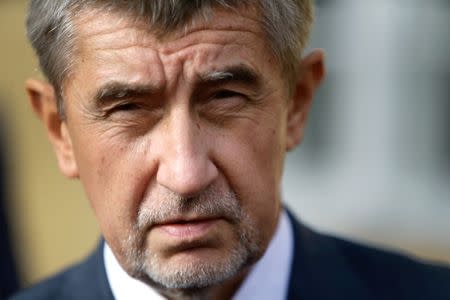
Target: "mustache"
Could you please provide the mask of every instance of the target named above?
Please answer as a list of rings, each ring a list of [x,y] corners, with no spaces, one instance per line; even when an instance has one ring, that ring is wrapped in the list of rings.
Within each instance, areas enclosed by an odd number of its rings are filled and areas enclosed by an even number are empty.
[[[222,191],[214,186],[210,186],[200,194],[194,197],[185,197],[173,192],[169,190],[165,190],[154,199],[150,198],[146,205],[141,207],[138,212],[137,220],[134,229],[141,232],[150,228],[155,225],[167,222],[168,220],[172,220],[189,216],[202,219],[221,217],[234,224],[239,222],[242,217],[242,210],[236,195],[233,191]]]

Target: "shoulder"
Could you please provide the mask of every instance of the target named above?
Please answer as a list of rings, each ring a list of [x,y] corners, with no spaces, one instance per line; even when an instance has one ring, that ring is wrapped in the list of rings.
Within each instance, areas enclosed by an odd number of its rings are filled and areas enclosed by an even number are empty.
[[[446,299],[450,293],[450,268],[444,265],[425,261],[400,252],[382,249],[378,247],[364,245],[356,242],[334,237],[324,235],[324,238],[335,244],[339,253],[345,260],[350,268],[359,278],[363,279],[366,285],[373,291],[391,293],[394,291],[399,295],[408,295],[417,299]]]
[[[439,300],[447,299],[450,294],[450,267],[423,261],[405,254],[387,250],[353,241],[318,232],[301,223],[288,211],[294,234],[294,256],[291,271],[290,291],[291,299],[303,298],[324,299],[409,299],[428,299]]]
[[[113,299],[104,268],[103,257],[102,253],[103,243],[101,243],[96,251],[84,261],[72,266],[61,272],[35,285],[24,290],[13,296],[10,300],[26,300],[30,299],[37,300],[64,299],[70,300],[81,299]]]
[[[11,300],[19,300],[34,299],[38,300],[51,299],[60,299],[60,296],[66,286],[68,281],[71,281],[70,277],[76,276],[78,266],[73,266],[64,271],[49,278],[20,292],[12,297]]]
[[[294,243],[295,251],[291,279],[296,286],[301,285],[308,295],[323,295],[323,297],[315,297],[315,299],[327,299],[334,295],[347,299],[429,299],[440,300],[447,299],[450,294],[450,267],[420,260],[405,254],[349,240],[318,232],[297,221],[294,216],[290,214],[294,232]],[[294,288],[291,293],[296,293]]]

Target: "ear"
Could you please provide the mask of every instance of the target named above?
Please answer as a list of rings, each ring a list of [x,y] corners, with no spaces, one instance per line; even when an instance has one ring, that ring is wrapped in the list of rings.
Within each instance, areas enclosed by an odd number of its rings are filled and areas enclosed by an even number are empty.
[[[288,110],[286,150],[290,151],[302,141],[307,119],[315,92],[325,76],[326,71],[324,61],[325,56],[324,51],[320,49],[315,49],[308,55],[299,62],[299,74],[290,101]]]
[[[75,159],[70,135],[65,121],[60,118],[57,107],[57,101],[53,86],[48,83],[39,80],[31,79],[26,81],[25,85],[31,106],[34,111],[42,121],[55,151],[57,158],[59,167],[64,176],[71,178],[78,178],[78,168]]]

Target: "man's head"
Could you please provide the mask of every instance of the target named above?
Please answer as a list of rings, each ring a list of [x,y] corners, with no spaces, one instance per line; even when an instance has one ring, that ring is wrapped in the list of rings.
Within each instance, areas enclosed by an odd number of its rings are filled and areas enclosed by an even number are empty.
[[[194,291],[232,292],[250,266],[264,253],[277,225],[280,208],[280,183],[285,152],[296,146],[301,140],[313,93],[323,76],[323,55],[318,50],[302,60],[300,55],[308,36],[312,19],[312,1],[228,1],[224,0],[194,1],[52,1],[31,1],[28,32],[50,84],[30,80],[27,87],[33,107],[44,122],[56,152],[61,171],[66,176],[80,179],[99,222],[102,233],[122,267],[130,274],[159,288],[164,292],[190,293]]]

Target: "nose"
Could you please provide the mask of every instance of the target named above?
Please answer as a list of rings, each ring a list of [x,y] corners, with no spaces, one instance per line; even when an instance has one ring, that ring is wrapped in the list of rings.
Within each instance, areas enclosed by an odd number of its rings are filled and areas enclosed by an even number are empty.
[[[191,197],[197,195],[211,184],[217,177],[219,173],[216,166],[210,157],[211,153],[210,149],[211,141],[206,131],[199,124],[188,110],[178,110],[171,113],[162,127],[160,139],[162,148],[160,152],[159,163],[156,178],[158,183],[173,192],[185,197]]]

